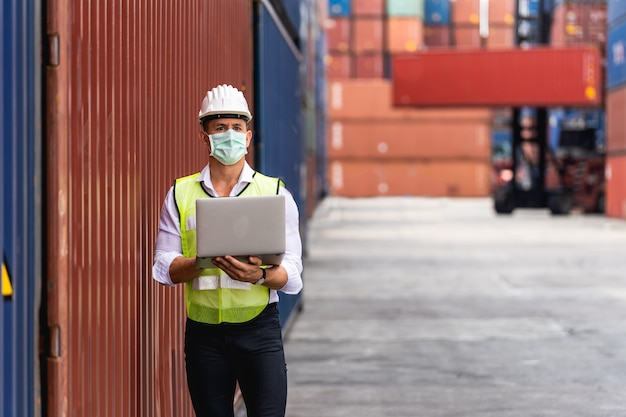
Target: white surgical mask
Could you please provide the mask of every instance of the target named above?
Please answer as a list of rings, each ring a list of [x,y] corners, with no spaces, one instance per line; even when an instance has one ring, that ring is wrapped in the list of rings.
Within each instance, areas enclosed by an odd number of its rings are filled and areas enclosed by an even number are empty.
[[[246,133],[239,132],[229,129],[227,132],[208,135],[211,147],[211,151],[210,155],[216,158],[220,162],[225,165],[232,165],[239,161],[247,153],[246,142]]]

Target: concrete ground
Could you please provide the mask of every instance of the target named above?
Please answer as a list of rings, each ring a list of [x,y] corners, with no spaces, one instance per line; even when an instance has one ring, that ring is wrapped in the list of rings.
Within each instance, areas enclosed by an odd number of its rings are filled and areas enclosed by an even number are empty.
[[[551,216],[547,210],[516,210],[511,216],[494,215],[490,199],[436,199],[410,197],[358,199],[327,198],[309,223],[308,252],[305,264],[304,308],[291,327],[285,344],[289,379],[288,417],[437,417],[626,416],[626,221],[591,215]]]

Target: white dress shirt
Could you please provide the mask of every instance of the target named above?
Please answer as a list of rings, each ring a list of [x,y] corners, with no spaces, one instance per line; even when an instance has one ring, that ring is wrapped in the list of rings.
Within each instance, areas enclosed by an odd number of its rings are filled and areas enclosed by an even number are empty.
[[[173,186],[169,189],[163,204],[159,224],[159,229],[157,237],[152,271],[154,279],[162,284],[170,286],[174,285],[169,274],[170,265],[176,257],[183,256],[182,247],[179,215],[174,198]],[[285,196],[286,208],[285,214],[286,218],[286,250],[281,265],[287,272],[288,280],[284,287],[279,290],[288,294],[298,294],[302,288],[302,247],[299,229],[299,215],[297,206],[290,192],[281,186],[278,193]],[[253,179],[254,171],[246,162],[238,181],[229,196],[237,196]],[[212,196],[218,196],[211,181],[209,165],[207,164],[203,169],[197,179]],[[277,291],[270,289],[270,302],[278,302],[278,296]]]

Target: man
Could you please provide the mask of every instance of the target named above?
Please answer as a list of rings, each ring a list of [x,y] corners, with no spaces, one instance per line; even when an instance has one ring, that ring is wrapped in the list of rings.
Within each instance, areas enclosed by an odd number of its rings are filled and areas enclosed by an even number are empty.
[[[177,179],[167,194],[162,208],[153,266],[153,278],[165,285],[184,284],[187,315],[185,338],[185,355],[188,385],[196,415],[203,417],[234,416],[233,404],[237,380],[250,417],[284,417],[287,392],[286,367],[277,306],[279,290],[289,294],[298,294],[302,287],[301,239],[299,233],[298,210],[294,200],[281,181],[254,171],[244,159],[252,139],[252,132],[246,127],[252,117],[243,93],[229,85],[220,85],[208,92],[202,103],[199,115],[201,127],[200,138],[208,153],[208,163],[200,173]],[[195,233],[195,204],[196,198],[278,194],[286,196],[286,251],[280,265],[261,269],[261,258],[250,256],[247,263],[230,256],[216,257],[213,262],[215,268],[201,270],[196,268]]]

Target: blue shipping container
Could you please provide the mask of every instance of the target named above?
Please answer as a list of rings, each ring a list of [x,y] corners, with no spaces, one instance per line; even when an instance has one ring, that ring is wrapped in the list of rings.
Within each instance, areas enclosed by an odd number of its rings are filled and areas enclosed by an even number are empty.
[[[255,165],[264,174],[282,178],[293,195],[300,212],[301,231],[305,226],[305,209],[306,205],[305,194],[306,187],[302,185],[301,173],[305,171],[306,162],[305,158],[306,144],[304,140],[301,79],[300,74],[301,53],[293,42],[281,28],[282,22],[276,19],[269,2],[262,2],[255,10],[255,126],[254,138],[256,159]],[[299,303],[300,295],[289,295],[280,293],[280,310],[281,324],[286,325]]]
[[[609,27],[626,18],[626,0],[608,0],[607,7],[607,18]]]
[[[302,10],[301,4],[306,0],[281,0],[280,3],[283,7],[289,21],[286,25],[291,27],[293,31],[296,36],[300,36],[301,30],[301,21],[302,23],[301,8]]]
[[[614,89],[626,83],[626,20],[616,26],[610,28],[608,32],[607,51],[607,85],[608,89]]]
[[[41,415],[42,402],[39,376],[41,372],[38,359],[39,349],[39,311],[41,300],[42,254],[42,189],[45,182],[42,173],[42,138],[41,31],[41,0],[5,0],[0,6],[0,23],[2,38],[0,42],[0,54],[2,61],[0,68],[0,127],[2,131],[2,173],[0,177],[0,226],[2,258],[2,296],[0,303],[0,415],[27,417]]]
[[[450,23],[450,0],[426,0],[424,5],[425,9],[425,14],[424,18],[425,24],[430,25],[442,25]]]
[[[538,17],[539,13],[539,0],[519,0],[518,8],[520,17]],[[545,13],[550,14],[558,6],[564,2],[564,0],[543,0],[543,9]],[[587,2],[590,0],[578,0],[581,2]],[[576,0],[567,0],[570,2],[576,2]]]
[[[351,15],[351,0],[329,0],[328,7],[328,14],[331,16],[340,16],[347,17]],[[325,1],[321,0],[319,1]]]

